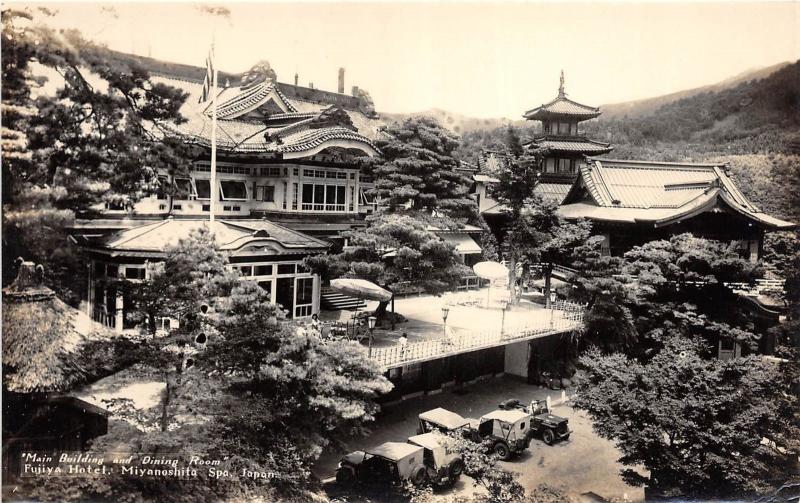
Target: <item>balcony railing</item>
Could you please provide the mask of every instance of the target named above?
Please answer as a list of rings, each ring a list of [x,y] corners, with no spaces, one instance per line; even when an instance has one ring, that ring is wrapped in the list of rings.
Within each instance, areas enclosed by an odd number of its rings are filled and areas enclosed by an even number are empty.
[[[102,324],[110,328],[115,328],[115,316],[107,313],[101,309],[95,308],[92,314],[92,319],[97,322]]]
[[[433,340],[410,344],[404,347],[372,348],[372,357],[387,369],[441,358],[454,355],[552,335],[582,329],[585,306],[563,301],[557,301],[550,320],[543,320],[532,323],[491,330],[462,332],[453,337]]]
[[[338,212],[346,212],[346,204],[326,204],[306,203],[302,203],[300,208],[304,211],[315,211]]]

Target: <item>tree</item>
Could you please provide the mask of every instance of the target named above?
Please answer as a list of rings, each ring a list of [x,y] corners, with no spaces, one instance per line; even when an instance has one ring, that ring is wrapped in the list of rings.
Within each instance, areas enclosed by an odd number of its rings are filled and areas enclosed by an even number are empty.
[[[400,123],[394,123],[382,129],[382,136],[375,142],[382,154],[372,170],[376,179],[374,193],[386,201],[390,210],[409,207],[419,211],[439,211],[452,217],[473,218],[477,213],[476,203],[468,196],[471,180],[456,170],[460,163],[452,154],[459,144],[458,138],[430,117],[411,117]]]
[[[582,243],[589,236],[590,224],[584,221],[573,223],[565,221],[558,213],[559,202],[544,199],[534,192],[541,178],[541,165],[548,153],[547,149],[523,146],[517,132],[509,125],[506,130],[505,153],[500,156],[502,167],[495,175],[499,181],[492,186],[492,196],[501,204],[507,221],[502,249],[509,261],[509,287],[516,302],[517,265],[540,263],[545,280],[545,302],[549,307],[551,276],[554,265],[565,260],[570,250]]]
[[[775,365],[753,357],[731,360],[706,359],[702,340],[673,336],[665,341],[662,348],[646,364],[618,353],[604,355],[594,348],[579,359],[584,373],[573,406],[588,411],[598,434],[615,442],[622,455],[620,462],[629,467],[621,472],[625,480],[634,485],[645,485],[656,494],[676,498],[741,498],[764,492],[786,480],[794,468],[792,460],[798,452],[782,450],[800,433],[796,414],[797,398],[785,393],[786,383]],[[641,466],[650,472],[645,476],[636,468]]]
[[[357,343],[349,341],[326,343],[301,328],[293,328],[282,320],[283,314],[270,300],[269,294],[253,282],[242,282],[234,288],[217,326],[218,334],[213,338],[199,362],[200,367],[232,377],[227,389],[238,400],[237,414],[221,418],[220,443],[228,450],[258,461],[278,472],[305,480],[309,475],[310,465],[325,447],[341,447],[341,440],[365,433],[364,424],[374,419],[378,406],[373,402],[376,397],[389,391],[392,386],[383,376],[380,366],[368,357],[365,350]]]
[[[174,88],[151,81],[146,71],[134,64],[118,59],[107,49],[87,41],[76,31],[56,32],[40,22],[48,16],[46,9],[31,11],[4,9],[2,13],[3,29],[2,117],[4,125],[3,161],[3,236],[4,252],[4,282],[10,281],[11,261],[19,255],[43,264],[56,291],[72,302],[78,299],[85,284],[74,279],[83,275],[82,258],[67,244],[65,228],[71,225],[76,212],[87,212],[97,203],[120,204],[127,207],[140,198],[162,188],[159,172],[182,173],[188,170],[192,150],[164,134],[165,123],[182,121],[179,110],[187,95]],[[48,94],[44,89],[47,78],[36,73],[54,76],[56,91]]]
[[[340,254],[310,257],[305,263],[324,278],[348,277],[365,279],[386,287],[395,292],[410,291],[423,291],[430,294],[438,295],[456,288],[461,278],[470,272],[452,246],[444,241],[430,229],[432,223],[436,223],[438,227],[457,224],[442,218],[434,218],[424,214],[404,212],[399,214],[378,213],[367,218],[367,228],[343,233],[348,245]],[[382,319],[386,312],[387,302],[381,302],[375,314]]]
[[[751,314],[746,305],[725,283],[752,282],[761,274],[760,266],[741,257],[734,245],[696,237],[686,233],[673,236],[668,240],[655,240],[633,248],[622,257],[613,257],[603,253],[601,236],[593,236],[574,252],[574,266],[578,271],[567,294],[574,300],[589,304],[585,319],[584,346],[597,345],[607,350],[634,352],[642,356],[660,347],[664,340],[673,336],[700,337],[712,344],[723,338],[729,338],[753,350],[760,336],[755,333]]]
[[[472,501],[479,501],[489,503],[509,503],[522,500],[525,494],[524,488],[517,481],[514,474],[497,465],[497,460],[493,453],[491,442],[487,441],[481,443],[477,443],[465,438],[460,431],[447,432],[448,437],[446,438],[447,448],[457,451],[461,456],[464,462],[464,473],[472,479],[475,486],[483,487],[485,494],[474,493]]]
[[[128,294],[129,304],[128,311],[129,321],[145,323],[146,330],[151,334],[155,334],[157,318],[167,317],[179,320],[181,325],[194,321],[204,304],[210,306],[220,298],[226,296],[238,280],[238,274],[227,267],[228,262],[227,257],[218,250],[215,238],[208,228],[200,227],[189,234],[188,238],[180,240],[177,244],[166,249],[164,261],[148,263],[146,279],[140,282],[132,282],[125,279],[112,279],[108,285],[121,289]]]

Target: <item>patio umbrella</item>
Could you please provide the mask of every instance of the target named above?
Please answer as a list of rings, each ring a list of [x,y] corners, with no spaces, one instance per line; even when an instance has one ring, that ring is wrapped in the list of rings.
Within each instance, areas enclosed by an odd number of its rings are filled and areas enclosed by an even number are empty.
[[[502,279],[508,277],[509,271],[507,267],[500,263],[492,261],[486,261],[478,263],[473,266],[473,270],[477,276],[484,279],[493,280]]]
[[[361,299],[383,302],[389,302],[392,298],[392,293],[385,289],[369,281],[361,279],[340,278],[331,281],[330,286],[333,290],[349,296]]]
[[[490,280],[489,287],[487,291],[487,309],[489,306],[492,283],[496,280],[506,278],[508,277],[509,271],[507,267],[500,263],[492,261],[485,261],[477,263],[473,266],[473,270],[478,277]]]

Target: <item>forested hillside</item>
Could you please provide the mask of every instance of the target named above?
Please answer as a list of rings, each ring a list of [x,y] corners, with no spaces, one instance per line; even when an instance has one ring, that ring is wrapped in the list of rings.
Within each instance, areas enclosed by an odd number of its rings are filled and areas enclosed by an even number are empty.
[[[717,91],[709,91],[663,105],[651,115],[641,117],[603,118],[583,123],[582,127],[588,137],[613,143],[614,149],[607,157],[625,159],[698,162],[707,161],[730,163],[733,175],[745,193],[766,211],[780,217],[800,221],[800,91],[800,60],[782,68],[763,79],[748,81]],[[488,130],[470,131],[462,135],[462,145],[457,152],[463,161],[473,162],[483,149],[501,149],[505,130],[505,125]],[[538,123],[528,123],[518,128],[524,141],[541,132]]]

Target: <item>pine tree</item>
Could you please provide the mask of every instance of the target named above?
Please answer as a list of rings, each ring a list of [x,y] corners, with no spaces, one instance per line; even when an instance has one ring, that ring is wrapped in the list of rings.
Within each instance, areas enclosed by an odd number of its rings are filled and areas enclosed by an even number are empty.
[[[48,282],[68,300],[76,298],[84,282],[74,281],[85,272],[79,267],[81,260],[68,246],[65,228],[71,224],[76,212],[88,212],[94,204],[105,202],[127,206],[160,188],[159,171],[186,172],[193,151],[163,134],[164,124],[183,120],[178,110],[186,97],[185,92],[151,81],[146,71],[136,65],[119,61],[109,50],[86,41],[75,31],[58,32],[45,25],[47,11],[39,8],[35,13],[5,8],[2,13],[3,31],[2,105],[3,133],[10,141],[3,143],[3,226],[4,254],[4,282],[13,278],[12,261],[19,255],[43,264],[49,273]],[[48,80],[37,73],[56,75],[54,94],[40,92],[33,98],[32,89],[43,85]]]
[[[374,192],[388,204],[390,209],[409,207],[419,211],[438,211],[452,217],[473,217],[477,211],[476,203],[467,195],[471,181],[468,177],[458,172],[459,161],[452,155],[459,144],[459,139],[431,117],[414,117],[385,127],[376,143],[383,154],[372,170],[376,179]]]

